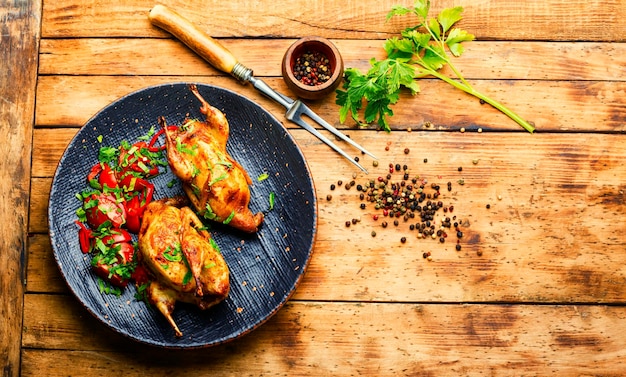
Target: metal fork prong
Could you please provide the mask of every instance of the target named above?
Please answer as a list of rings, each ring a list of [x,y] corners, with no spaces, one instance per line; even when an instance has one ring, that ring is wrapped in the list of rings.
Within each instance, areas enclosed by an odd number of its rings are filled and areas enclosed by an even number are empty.
[[[357,143],[351,139],[331,125],[304,104],[302,102],[299,106],[299,112],[303,113],[336,136],[343,140],[375,159],[377,159],[377,157],[362,147]]]
[[[287,119],[295,123],[315,136],[338,153],[355,165],[362,171],[368,175],[368,171],[361,165],[345,152],[332,142],[332,141],[322,134],[314,127],[309,124],[301,118],[297,113],[295,117],[291,117],[288,112]]]

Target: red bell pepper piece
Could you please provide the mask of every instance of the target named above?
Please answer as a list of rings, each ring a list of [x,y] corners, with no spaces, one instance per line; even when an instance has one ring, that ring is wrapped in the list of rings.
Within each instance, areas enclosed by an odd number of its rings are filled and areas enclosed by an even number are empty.
[[[151,183],[143,179],[129,176],[122,180],[122,187],[132,186],[133,190],[139,192],[129,200],[127,200],[125,205],[127,214],[126,221],[126,227],[133,233],[139,233],[141,222],[145,208],[152,201],[154,190],[154,185]]]
[[[79,242],[81,250],[85,255],[91,251],[93,235],[92,231],[86,227],[83,223],[79,221],[74,221],[79,227]]]
[[[152,152],[156,152],[160,151],[165,150],[166,146],[165,144],[164,144],[160,146],[155,146],[156,143],[161,135],[164,134],[165,130],[166,129],[162,128],[159,131],[154,134],[150,141],[148,145],[148,150]],[[177,130],[179,128],[176,126],[168,126],[167,129],[171,131]]]

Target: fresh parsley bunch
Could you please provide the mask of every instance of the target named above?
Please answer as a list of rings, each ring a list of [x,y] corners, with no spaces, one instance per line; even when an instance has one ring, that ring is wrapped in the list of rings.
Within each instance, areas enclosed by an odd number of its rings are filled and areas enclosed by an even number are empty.
[[[391,106],[398,102],[401,89],[406,88],[414,95],[420,91],[417,79],[430,76],[440,79],[461,90],[480,99],[496,108],[514,120],[529,132],[535,131],[533,126],[500,103],[475,90],[455,67],[448,52],[454,57],[458,57],[465,51],[462,42],[474,40],[474,35],[453,26],[462,18],[463,8],[459,6],[442,10],[435,18],[429,18],[430,0],[415,0],[413,8],[394,6],[385,19],[389,20],[395,16],[413,14],[418,17],[419,22],[416,26],[407,28],[401,32],[401,38],[396,37],[386,40],[384,47],[388,58],[379,61],[374,58],[370,60],[371,67],[366,74],[355,68],[346,68],[344,76],[343,90],[337,90],[336,104],[340,105],[340,120],[343,124],[349,115],[361,126],[375,122],[385,131],[391,131],[386,117],[394,115]],[[447,65],[457,77],[451,78],[438,72]],[[365,103],[362,122],[359,113]]]

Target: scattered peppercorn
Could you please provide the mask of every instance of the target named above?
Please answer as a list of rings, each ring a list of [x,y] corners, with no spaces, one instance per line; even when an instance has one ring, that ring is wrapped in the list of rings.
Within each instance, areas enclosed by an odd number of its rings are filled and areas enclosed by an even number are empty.
[[[328,194],[326,197],[327,202],[328,201],[331,201],[332,199],[332,195]]]
[[[405,148],[404,150],[404,154],[409,154],[410,150],[409,148]]]
[[[335,190],[336,187],[335,184],[331,184],[330,187],[331,190]]]
[[[351,223],[351,221],[346,221],[345,224],[346,227],[350,227]]]
[[[397,230],[416,231],[416,237],[428,243],[428,239],[436,240],[440,243],[445,243],[448,238],[448,229],[453,230],[457,234],[455,247],[458,252],[461,248],[460,240],[463,236],[459,221],[455,221],[457,216],[452,214],[455,206],[444,203],[448,200],[442,192],[441,187],[447,187],[448,191],[452,191],[452,182],[448,181],[444,184],[410,173],[408,165],[395,163],[384,164],[385,174],[356,184],[357,173],[352,174],[352,180],[344,183],[340,180],[335,183],[340,186],[344,185],[347,190],[355,187],[360,200],[359,205],[361,210],[366,210],[369,205],[378,212],[369,214],[375,223],[381,215],[385,218],[380,222],[381,228],[387,228],[392,224]],[[402,234],[399,240],[403,243],[407,242],[407,236]],[[432,261],[432,257],[429,252],[424,254],[424,258]],[[357,224],[354,218],[347,226]],[[461,185],[465,184],[462,178],[456,182]],[[379,166],[379,162],[374,159],[373,166]],[[371,231],[371,236],[376,237],[376,231]],[[458,172],[462,171],[463,167],[457,166]],[[402,227],[400,222],[408,223]],[[428,158],[424,158],[424,163],[428,162]],[[405,151],[409,152],[407,147]]]
[[[491,204],[487,204],[486,207],[488,209],[490,209],[491,206],[489,205]]]

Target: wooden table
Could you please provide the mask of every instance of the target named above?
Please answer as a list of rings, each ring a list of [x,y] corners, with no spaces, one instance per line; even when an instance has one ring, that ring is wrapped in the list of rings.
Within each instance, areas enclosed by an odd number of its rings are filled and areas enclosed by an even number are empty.
[[[407,164],[412,173],[436,181],[454,181],[453,190],[442,195],[463,222],[462,250],[456,251],[454,238],[442,244],[436,240],[420,239],[402,223],[383,230],[372,209],[360,210],[357,192],[329,186],[341,180],[348,183],[356,169],[311,135],[284,120],[282,108],[212,68],[181,44],[148,23],[147,14],[153,3],[131,0],[112,2],[52,1],[2,1],[0,104],[2,220],[0,271],[0,357],[3,376],[308,375],[622,375],[626,373],[626,94],[626,8],[622,1],[550,0],[541,2],[465,0],[432,2],[434,12],[456,4],[466,7],[460,26],[477,36],[456,64],[475,87],[495,97],[535,124],[538,132],[530,134],[493,109],[437,80],[421,80],[422,93],[414,97],[404,94],[391,119],[391,134],[340,123],[334,95],[309,106],[381,158],[377,169],[367,157],[360,160],[372,170],[369,176],[356,175],[359,182],[385,174],[389,163]],[[74,134],[96,112],[119,97],[144,87],[174,81],[190,81],[226,87],[252,99],[282,120],[302,148],[317,187],[319,228],[311,264],[294,296],[276,315],[253,333],[219,347],[188,351],[162,350],[129,341],[102,325],[70,294],[55,264],[47,231],[48,193],[58,160]],[[295,39],[309,34],[330,38],[342,53],[346,66],[367,69],[370,57],[384,58],[383,41],[413,23],[406,17],[385,22],[385,14],[397,1],[291,1],[286,3],[206,0],[165,2],[218,39],[274,88],[290,94],[280,76],[281,55]],[[358,217],[361,221],[347,229],[345,222]],[[422,258],[430,250],[432,261]]]

